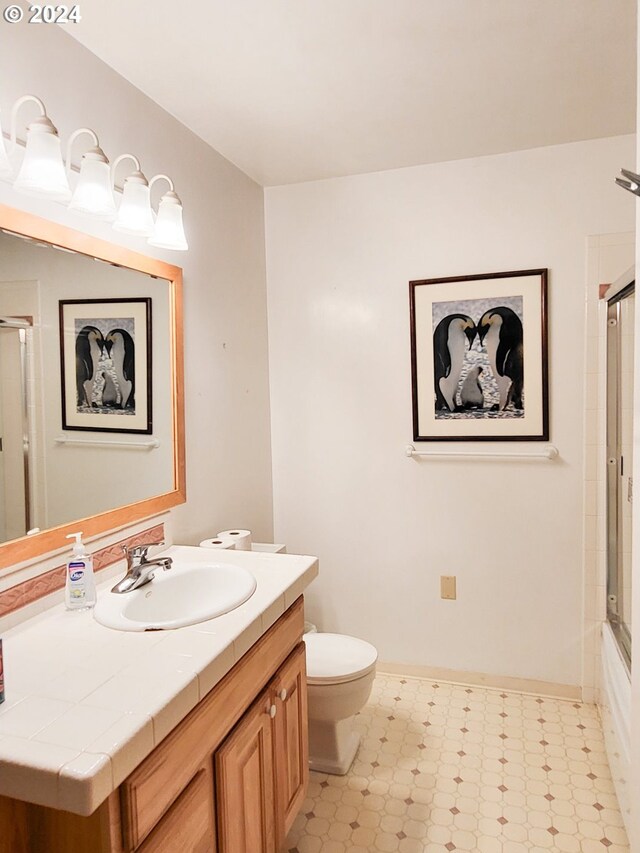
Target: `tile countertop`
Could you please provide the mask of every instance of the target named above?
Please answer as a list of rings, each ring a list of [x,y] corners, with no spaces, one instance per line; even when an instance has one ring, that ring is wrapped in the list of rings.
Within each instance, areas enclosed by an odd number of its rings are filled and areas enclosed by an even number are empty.
[[[207,551],[209,560],[244,565],[253,572],[258,586],[250,599],[232,612],[192,626],[167,631],[127,632],[105,628],[96,622],[91,611],[69,612],[60,604],[4,633],[5,702],[0,705],[0,794],[86,816],[92,813],[215,685],[278,618],[289,608],[318,574],[318,564],[315,557],[251,552]],[[112,588],[114,579],[98,585],[98,596]],[[163,551],[179,559],[181,545]]]

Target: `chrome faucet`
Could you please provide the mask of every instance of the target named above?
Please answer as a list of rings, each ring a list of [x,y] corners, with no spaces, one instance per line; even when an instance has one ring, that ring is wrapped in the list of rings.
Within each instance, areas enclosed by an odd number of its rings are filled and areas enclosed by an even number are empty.
[[[151,560],[147,560],[147,555],[149,548],[155,545],[163,545],[165,542],[156,542],[141,546],[129,547],[125,545],[121,546],[127,561],[127,574],[110,590],[115,593],[124,593],[132,591],[144,585],[153,579],[155,569],[161,568],[166,571],[172,567],[172,557],[161,557]]]

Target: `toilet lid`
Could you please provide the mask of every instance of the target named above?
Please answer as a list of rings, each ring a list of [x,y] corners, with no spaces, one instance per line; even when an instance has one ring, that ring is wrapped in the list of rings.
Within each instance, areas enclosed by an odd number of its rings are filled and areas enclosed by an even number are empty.
[[[374,669],[377,659],[377,649],[366,641],[346,635],[319,632],[305,635],[304,639],[306,646],[307,679],[309,683],[339,683],[354,680],[367,674]]]

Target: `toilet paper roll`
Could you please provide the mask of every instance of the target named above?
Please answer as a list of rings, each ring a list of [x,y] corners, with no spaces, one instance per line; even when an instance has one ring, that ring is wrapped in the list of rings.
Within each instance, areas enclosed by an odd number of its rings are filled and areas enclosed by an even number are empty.
[[[218,533],[218,538],[223,539],[231,539],[235,544],[235,549],[239,551],[244,550],[251,551],[251,531],[247,530],[231,529]]]
[[[233,550],[235,549],[235,541],[229,537],[216,537],[214,538],[206,539],[200,542],[200,547],[207,548]]]

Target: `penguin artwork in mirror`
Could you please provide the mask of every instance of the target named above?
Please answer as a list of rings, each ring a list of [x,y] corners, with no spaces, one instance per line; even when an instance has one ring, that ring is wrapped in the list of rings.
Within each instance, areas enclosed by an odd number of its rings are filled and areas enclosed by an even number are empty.
[[[60,307],[63,429],[76,429],[123,432],[151,433],[151,299],[111,300],[61,300]]]
[[[548,416],[546,310],[547,269],[410,281],[413,411],[414,441],[436,440],[548,440]]]
[[[94,325],[83,325],[83,320],[75,320],[76,326],[80,328],[76,336],[76,365],[77,411],[81,412],[89,410],[110,413],[115,410],[123,410],[127,414],[135,414],[135,341],[131,332],[121,328],[110,329],[106,334]],[[132,325],[128,319],[114,321],[123,325]]]

